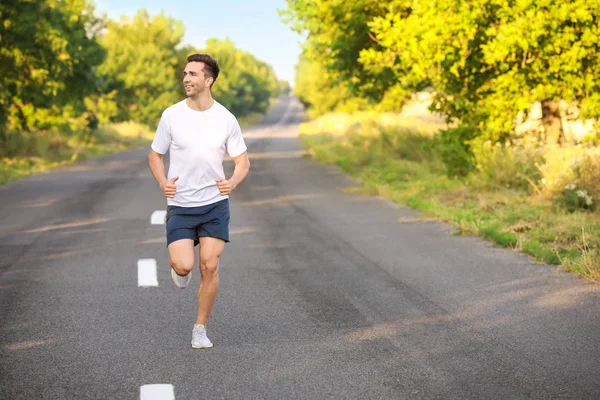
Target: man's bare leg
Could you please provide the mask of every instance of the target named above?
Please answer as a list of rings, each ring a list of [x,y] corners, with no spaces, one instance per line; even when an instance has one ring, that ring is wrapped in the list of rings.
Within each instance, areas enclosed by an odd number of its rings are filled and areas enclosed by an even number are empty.
[[[171,267],[174,269],[177,274],[183,276],[188,274],[193,269],[194,263],[194,241],[190,239],[181,239],[173,242],[168,246]]]
[[[199,262],[201,277],[200,286],[198,292],[198,314],[196,324],[200,324],[206,326],[217,295],[219,287],[219,275],[218,271],[219,265],[219,259],[225,247],[225,241],[221,239],[209,237],[200,237]]]

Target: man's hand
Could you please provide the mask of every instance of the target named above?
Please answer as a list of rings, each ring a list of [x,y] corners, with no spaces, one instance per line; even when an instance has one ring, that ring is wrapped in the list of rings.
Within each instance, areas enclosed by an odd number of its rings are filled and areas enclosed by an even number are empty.
[[[229,180],[221,179],[220,180],[216,180],[217,186],[219,190],[221,195],[229,195],[237,186],[233,180]]]
[[[161,189],[164,193],[167,198],[173,198],[176,192],[176,187],[175,183],[179,178],[178,176],[172,178],[168,180],[163,184],[161,185]]]

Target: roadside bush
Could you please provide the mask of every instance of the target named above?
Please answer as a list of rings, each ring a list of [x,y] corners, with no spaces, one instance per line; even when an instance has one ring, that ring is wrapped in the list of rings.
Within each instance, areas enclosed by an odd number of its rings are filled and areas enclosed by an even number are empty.
[[[475,166],[473,154],[471,150],[471,142],[475,136],[476,132],[474,128],[466,126],[458,126],[460,127],[440,130],[436,137],[436,148],[442,160],[446,167],[448,177],[462,177],[466,176],[473,171]]]
[[[579,189],[573,184],[565,185],[565,190],[555,198],[555,203],[561,206],[571,213],[577,210],[595,210],[595,203],[593,198],[588,194],[587,190]]]

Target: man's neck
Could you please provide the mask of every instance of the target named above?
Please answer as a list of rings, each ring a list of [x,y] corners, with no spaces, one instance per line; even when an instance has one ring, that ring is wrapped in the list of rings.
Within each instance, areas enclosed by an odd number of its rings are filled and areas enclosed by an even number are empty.
[[[186,100],[189,107],[196,111],[206,111],[212,107],[214,101],[209,91],[204,93],[193,97],[188,97]]]

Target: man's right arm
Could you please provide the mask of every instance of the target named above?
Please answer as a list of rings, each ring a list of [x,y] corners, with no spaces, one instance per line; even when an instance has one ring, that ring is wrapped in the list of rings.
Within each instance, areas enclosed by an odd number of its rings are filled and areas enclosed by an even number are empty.
[[[152,174],[161,189],[167,197],[173,197],[175,193],[175,188],[174,181],[178,180],[175,178],[168,180],[166,179],[163,161],[163,155],[169,150],[172,140],[168,114],[165,110],[161,116],[152,144],[151,143],[150,150],[148,157],[149,165]]]
[[[177,187],[175,183],[178,179],[178,177],[174,177],[168,180],[166,179],[165,174],[163,160],[163,155],[154,151],[155,150],[151,149],[148,156],[150,169],[152,174],[159,185],[160,188],[167,198],[173,198],[176,193]]]
[[[151,148],[148,156],[149,166],[152,174],[162,190],[163,190],[164,185],[167,181],[165,176],[165,172],[163,160],[163,154],[158,153]]]

